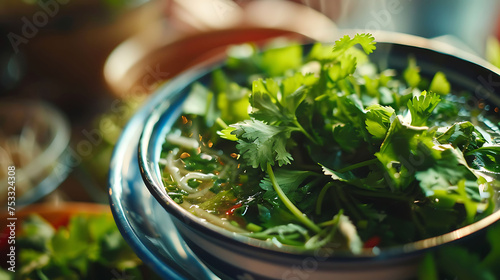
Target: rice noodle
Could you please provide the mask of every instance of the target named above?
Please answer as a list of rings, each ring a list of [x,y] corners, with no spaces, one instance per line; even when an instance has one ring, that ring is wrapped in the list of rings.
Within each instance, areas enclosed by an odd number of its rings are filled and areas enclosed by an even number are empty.
[[[173,144],[189,149],[198,149],[199,147],[199,143],[196,139],[177,135],[172,134],[168,134],[165,140],[172,144]]]
[[[196,188],[192,188],[186,183],[191,179],[201,180],[204,181],[213,179],[215,175],[210,173],[206,174],[198,172],[188,172],[186,175],[182,176],[179,168],[175,164],[173,159],[174,153],[172,152],[167,155],[166,159],[161,162],[164,162],[166,166],[165,167],[172,177],[173,177],[174,181],[178,183],[178,187],[183,190],[191,194],[199,192]]]
[[[183,184],[181,181],[181,176],[179,168],[174,165],[173,159],[174,153],[172,152],[167,155],[166,160],[166,165],[165,167],[170,175],[173,177],[174,181],[178,183],[178,187],[183,190],[189,193],[193,193],[197,191],[196,190],[190,187],[185,183]]]
[[[238,162],[234,159],[222,153],[218,153],[215,151],[202,146],[201,149],[202,153],[210,154],[220,158],[221,159],[226,163],[223,169],[218,175],[219,178],[224,178],[231,168],[235,172],[230,172],[229,176],[231,181],[234,181],[239,172],[237,166],[238,166]]]
[[[205,188],[197,192],[193,193],[190,194],[185,197],[191,199],[198,198],[207,194],[210,189],[209,187],[205,187]]]
[[[206,221],[215,225],[226,229],[233,232],[239,233],[243,233],[248,232],[244,229],[233,225],[228,221],[222,219],[213,214],[209,213],[203,209],[199,208],[196,206],[193,207],[193,205],[189,203],[184,201],[181,205],[181,206],[189,211],[191,211],[197,216],[201,218],[206,220]]]
[[[187,184],[187,181],[191,179],[195,179],[204,181],[213,179],[215,175],[210,173],[208,174],[197,172],[190,172],[181,178],[181,179],[180,183]]]

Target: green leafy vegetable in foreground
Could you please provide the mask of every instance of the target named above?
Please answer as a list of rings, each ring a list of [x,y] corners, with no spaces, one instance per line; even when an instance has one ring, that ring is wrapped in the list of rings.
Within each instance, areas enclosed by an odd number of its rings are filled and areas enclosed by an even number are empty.
[[[358,253],[365,249],[398,245],[446,233],[481,219],[494,211],[494,181],[498,173],[500,148],[495,142],[497,135],[488,135],[481,120],[485,114],[465,110],[465,99],[450,93],[452,89],[443,71],[428,78],[422,74],[415,59],[409,57],[409,65],[401,74],[389,69],[378,69],[367,56],[375,50],[374,38],[368,34],[359,34],[351,38],[346,35],[330,46],[315,43],[308,53],[296,45],[229,58],[227,67],[214,72],[214,85],[207,85],[200,96],[200,85],[194,85],[191,99],[202,98],[187,104],[179,124],[169,137],[178,138],[165,144],[164,177],[167,190],[172,197],[182,197],[182,206],[207,220],[249,236],[270,241],[279,247],[290,246],[303,250],[330,248]],[[232,100],[240,112],[235,115],[225,96],[234,81],[240,81],[237,92],[242,101]],[[208,95],[211,99],[210,104],[225,104],[193,115]],[[212,167],[197,170],[187,169],[192,161],[204,162]],[[184,183],[188,179],[198,180],[199,184],[189,186]],[[199,146],[171,144],[193,141]]]
[[[12,279],[111,279],[125,275],[137,279],[143,279],[142,263],[125,241],[118,230],[111,215],[107,214],[87,215],[75,215],[70,218],[68,224],[56,228],[38,215],[34,214],[25,219],[21,224],[22,229],[16,238],[17,265],[15,273],[7,271],[5,275]],[[151,275],[155,280],[157,276]]]

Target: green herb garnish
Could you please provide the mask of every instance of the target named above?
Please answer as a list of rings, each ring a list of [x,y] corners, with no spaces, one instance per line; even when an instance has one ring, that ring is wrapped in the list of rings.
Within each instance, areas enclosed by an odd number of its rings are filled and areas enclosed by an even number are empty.
[[[219,167],[210,169],[215,178],[226,178],[227,182],[219,187],[225,192],[204,192],[206,188],[213,190],[214,180],[201,183],[182,206],[190,208],[193,203],[208,211],[210,219],[231,220],[234,226],[253,237],[306,250],[340,246],[357,254],[364,248],[394,246],[446,233],[476,221],[491,213],[494,209],[492,180],[499,173],[500,149],[492,140],[496,136],[486,135],[479,112],[464,111],[444,73],[438,72],[432,77],[423,77],[415,59],[410,57],[408,67],[401,74],[389,69],[380,70],[368,60],[377,45],[370,34],[359,34],[351,38],[346,35],[330,46],[315,43],[307,53],[298,45],[230,58],[227,67],[215,71],[213,85],[195,84],[184,113],[182,122],[175,133],[197,139],[200,145],[199,152],[191,154],[190,161],[208,158],[219,163]],[[195,178],[202,175],[193,173],[180,161],[170,161],[171,167],[164,170],[164,177]],[[172,157],[177,158],[188,147],[180,147]],[[208,103],[215,107],[194,105]]]
[[[141,261],[135,254],[122,237],[111,215],[107,214],[83,215],[77,215],[70,217],[67,225],[63,225],[56,228],[38,215],[34,214],[23,220],[16,242],[16,247],[18,258],[15,273],[5,272],[6,279],[38,279],[42,280],[51,279],[112,279],[126,275],[135,279],[143,279],[145,271]],[[148,272],[152,278],[157,278]]]

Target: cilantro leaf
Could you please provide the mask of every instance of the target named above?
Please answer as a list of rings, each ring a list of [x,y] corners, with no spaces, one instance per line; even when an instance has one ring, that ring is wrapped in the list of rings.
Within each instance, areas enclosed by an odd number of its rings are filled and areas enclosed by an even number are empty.
[[[311,74],[305,75],[299,72],[280,81],[272,79],[259,79],[253,82],[251,100],[252,111],[250,115],[255,118],[269,123],[292,122],[297,119],[295,115],[297,109],[307,94],[309,89],[318,79]]]
[[[47,243],[53,236],[55,232],[54,228],[44,219],[37,215],[32,215],[27,217],[22,224],[22,229],[26,237],[19,241],[25,245],[25,246],[29,246],[35,249],[42,251],[47,251]]]
[[[285,114],[291,118],[295,118],[297,108],[305,98],[311,86],[313,86],[319,79],[312,74],[308,74],[304,75],[300,72],[296,72],[293,76],[283,79],[281,83],[281,89],[282,95],[279,99],[281,104],[285,111]]]
[[[405,189],[413,179],[413,175],[416,169],[417,165],[423,165],[422,159],[429,158],[429,154],[422,154],[422,150],[419,147],[419,143],[427,142],[432,144],[432,137],[424,133],[427,129],[424,127],[417,127],[405,124],[404,123],[401,116],[397,116],[393,120],[386,136],[380,148],[380,152],[374,153],[381,163],[386,173],[387,183],[392,190]]]
[[[374,41],[374,37],[370,34],[365,33],[361,34],[357,34],[351,39],[347,34],[335,42],[334,50],[333,48],[334,53],[342,53],[354,46],[354,45],[359,44],[363,49],[366,54],[372,53],[375,49],[376,42]]]
[[[297,72],[292,76],[284,78],[281,83],[282,85],[282,89],[283,97],[286,98],[290,95],[297,91],[301,86],[309,86],[307,87],[314,85],[318,80],[318,79],[315,75],[311,73],[305,74],[299,73],[301,72]]]
[[[251,116],[256,119],[270,123],[275,123],[287,118],[287,116],[283,114],[282,110],[283,110],[278,100],[279,89],[279,85],[275,80],[271,79],[261,80],[263,79],[259,79],[254,81],[252,85],[252,92],[251,96],[250,101],[252,108]]]
[[[304,212],[310,212],[314,207],[317,198],[317,194],[313,189],[318,186],[317,181],[319,180],[312,177],[318,174],[310,171],[299,170],[277,169],[275,173],[275,177],[278,184],[286,196],[289,197],[290,201],[298,206]],[[260,182],[259,186],[265,191],[263,199],[275,206],[281,205],[278,196],[268,175]]]
[[[327,74],[329,78],[332,82],[337,82],[346,78],[354,73],[358,62],[364,62],[365,57],[354,51],[352,47],[359,43],[366,54],[372,53],[375,48],[374,38],[369,34],[357,34],[352,39],[347,35],[336,41],[334,46],[332,55],[328,56],[324,54],[324,51],[319,48],[315,48],[317,53],[314,55],[324,61],[326,57],[329,58],[334,62],[332,63],[326,64]]]
[[[355,94],[341,96],[337,98],[338,114],[342,117],[346,119],[345,122],[357,129],[362,138],[365,142],[369,142],[371,136],[366,129],[365,122],[365,117],[366,111],[359,97]]]
[[[439,71],[434,75],[434,76],[429,87],[429,90],[436,93],[440,95],[446,95],[450,93],[451,89],[451,88],[450,84],[446,78],[445,74]]]
[[[304,184],[305,179],[306,179],[315,173],[309,171],[297,170],[279,169],[274,172],[276,180],[279,185],[283,191],[287,196],[292,196],[294,192],[298,189],[300,185]],[[276,193],[274,191],[271,181],[268,175],[260,182],[260,187],[264,190],[272,193],[269,195],[264,195],[264,197],[269,196],[275,197]]]
[[[237,141],[238,139],[233,132],[237,129],[234,127],[227,127],[220,131],[217,131],[217,133],[221,138],[233,141]]]
[[[449,99],[445,98],[443,98],[434,111],[434,115],[433,120],[436,116],[437,117],[443,120],[448,120],[456,118],[458,115],[461,108],[460,108],[459,104],[456,103]]]
[[[350,189],[351,192],[360,195],[370,197],[386,197],[387,191],[387,185],[379,168],[377,164],[378,160],[376,159],[372,159],[363,162],[346,167],[337,171],[331,169],[324,166],[322,168],[324,175],[330,176],[334,181],[338,181],[347,183],[351,186],[354,186],[358,188],[356,191],[354,188]],[[368,173],[366,176],[367,177],[356,175],[350,170],[366,166],[370,166],[374,169]]]
[[[403,73],[403,76],[407,84],[412,88],[416,88],[419,84],[421,80],[420,72],[420,68],[418,67],[416,63],[416,59],[412,56],[409,60],[408,66]]]
[[[411,114],[412,119],[411,124],[415,126],[422,126],[426,124],[427,120],[432,114],[433,111],[441,100],[438,95],[432,92],[428,93],[424,90],[420,96],[416,96],[411,100],[408,101],[407,106]]]
[[[265,72],[271,76],[280,76],[291,69],[298,69],[302,64],[302,47],[297,44],[292,44],[285,47],[270,49],[263,53],[261,59],[260,66]]]
[[[351,172],[347,171],[348,172],[338,172],[324,166],[322,166],[323,173],[326,175],[331,177],[334,181],[338,181],[347,182],[351,184],[359,186],[360,184],[361,186],[361,180]]]
[[[474,126],[471,122],[465,121],[467,122],[459,122],[454,124],[447,130],[442,134],[437,136],[437,141],[442,144],[450,144],[464,152],[474,150],[482,146],[486,141],[482,135]]]
[[[258,219],[262,226],[267,229],[275,227],[280,225],[287,224],[291,223],[296,224],[299,222],[295,216],[283,205],[278,205],[277,203],[269,204],[261,203],[257,203],[258,213]]]
[[[216,112],[216,101],[214,97],[214,93],[207,88],[203,85],[199,83],[195,83],[192,87],[190,92],[187,98],[183,104],[183,111],[187,114],[194,114],[204,116],[207,126],[212,126],[215,122],[218,116],[218,112]]]
[[[126,270],[136,274],[138,279],[142,279],[137,267],[141,264],[140,260],[122,237],[111,216],[107,214],[100,215],[76,215],[70,217],[68,225],[53,229],[51,224],[34,214],[22,222],[23,230],[18,237],[19,261],[19,279],[110,279],[112,270]],[[44,243],[36,245],[40,240]],[[35,243],[30,242],[37,239]]]
[[[351,125],[337,124],[333,126],[333,132],[332,136],[336,143],[343,149],[347,151],[352,152],[357,148],[358,148],[362,141],[359,137],[359,130]]]
[[[336,56],[334,52],[332,51],[333,47],[333,45],[319,43],[318,41],[318,43],[314,43],[308,55],[308,59],[306,59],[310,61],[313,60],[318,61],[321,63],[326,63],[326,62],[334,60]]]
[[[214,85],[214,89],[217,93],[217,107],[220,111],[220,118],[226,123],[231,124],[249,118],[248,109],[250,105],[249,102],[250,90],[244,87],[239,86],[238,84],[229,80],[221,69],[217,69],[212,73],[212,78]]]
[[[271,163],[272,166],[277,161],[279,166],[290,164],[293,159],[291,154],[286,150],[287,142],[290,137],[292,130],[290,127],[275,126],[269,125],[259,120],[251,119],[231,125],[236,128],[233,133],[238,139],[238,143],[236,146],[239,150],[243,159],[251,166],[258,169],[259,165],[264,171],[267,163]]]
[[[366,113],[366,118],[365,122],[367,131],[376,139],[381,139],[385,138],[387,132],[390,126],[391,122],[391,118],[395,111],[392,107],[385,106],[379,105],[373,105],[366,108],[367,112]]]
[[[86,227],[84,218],[80,216],[77,216],[71,220],[67,228],[63,228],[56,232],[56,233],[49,244],[50,249],[54,259],[57,263],[74,268],[82,275],[87,271],[87,253],[95,248],[95,244],[91,239],[88,229]],[[70,250],[67,248],[73,248]]]
[[[327,68],[328,70],[328,76],[333,82],[337,82],[340,80],[344,79],[350,75],[352,75],[356,69],[357,62],[355,57],[348,55],[339,58],[338,62],[335,63],[330,65],[331,66]]]
[[[496,146],[486,146],[467,152],[465,155],[468,160],[473,168],[481,170],[486,170],[495,173],[500,173],[500,147]]]
[[[448,145],[443,145],[439,147],[440,151],[440,157],[427,169],[415,172],[415,178],[420,181],[420,186],[426,195],[428,197],[447,200],[447,202],[453,204],[450,200],[454,200],[457,203],[463,204],[465,208],[467,217],[466,218],[468,223],[472,223],[476,214],[481,199],[478,186],[482,183],[478,176],[470,170],[462,156],[461,152]]]

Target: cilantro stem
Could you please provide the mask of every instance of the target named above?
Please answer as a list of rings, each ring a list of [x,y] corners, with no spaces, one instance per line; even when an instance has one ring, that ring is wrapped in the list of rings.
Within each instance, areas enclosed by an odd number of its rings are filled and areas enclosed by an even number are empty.
[[[343,215],[344,211],[343,209],[340,209],[336,215],[330,220],[320,223],[319,226],[324,227],[335,225],[338,225],[340,217],[341,216]]]
[[[376,158],[370,160],[368,160],[351,165],[341,169],[336,172],[343,173],[352,170],[362,167],[371,165],[380,161]]]
[[[410,204],[411,214],[411,218],[415,226],[419,232],[422,236],[425,236],[426,232],[425,228],[421,223],[416,213],[412,207],[411,202]]]
[[[321,190],[319,194],[317,199],[316,208],[315,210],[317,215],[320,215],[321,213],[322,206],[326,193],[331,186],[332,186],[332,182],[330,182],[324,186]]]
[[[337,185],[333,190],[335,191],[335,195],[339,197],[341,204],[338,205],[344,205],[344,206],[348,211],[349,215],[356,220],[360,220],[363,218],[363,214],[358,210],[359,204],[357,201],[353,201],[354,199],[350,195],[349,198],[345,192],[344,193],[343,186]]]
[[[321,232],[321,228],[313,222],[293,204],[283,191],[279,185],[276,179],[272,168],[269,162],[267,164],[267,172],[268,174],[274,189],[278,195],[280,199],[292,214],[301,222],[310,229],[317,233]]]
[[[259,232],[257,233],[253,233],[248,236],[255,238],[264,240],[268,239],[275,238],[280,242],[284,244],[290,245],[299,246],[303,245],[303,242],[297,241],[294,240],[302,237],[302,235],[298,233],[291,234],[284,236],[282,236],[274,234],[270,234],[263,232]]]
[[[368,197],[385,198],[390,199],[407,202],[413,201],[413,197],[407,195],[403,193],[396,193],[384,191],[385,192],[374,191],[364,190],[356,188],[353,188],[349,190],[352,194]]]
[[[323,173],[321,167],[318,165],[312,164],[308,164],[296,163],[297,165],[297,169],[300,170],[309,171],[314,172],[319,174],[316,175],[323,176]]]
[[[215,121],[221,128],[226,129],[229,127],[219,116]]]
[[[305,130],[302,126],[298,121],[297,119],[294,119],[293,122],[298,129],[310,140],[315,144],[317,145],[319,144],[317,140]]]

